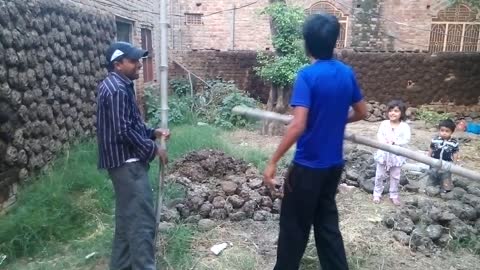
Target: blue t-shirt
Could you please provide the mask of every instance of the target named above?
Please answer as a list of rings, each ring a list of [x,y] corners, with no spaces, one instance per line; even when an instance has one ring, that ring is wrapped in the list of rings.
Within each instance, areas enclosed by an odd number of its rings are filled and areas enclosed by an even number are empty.
[[[299,71],[294,87],[290,105],[293,107],[298,106],[304,107],[309,109],[306,129],[299,139],[297,145],[294,162],[301,165],[312,168],[328,168],[343,164],[343,140],[350,106],[362,100],[363,98],[355,77],[353,70],[345,64],[337,60],[319,60]]]
[[[480,135],[480,123],[467,123],[466,132],[467,132]]]

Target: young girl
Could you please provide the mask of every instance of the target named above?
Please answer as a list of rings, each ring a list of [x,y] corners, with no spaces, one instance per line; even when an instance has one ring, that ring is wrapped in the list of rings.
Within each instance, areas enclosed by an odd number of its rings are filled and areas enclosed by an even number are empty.
[[[373,193],[373,200],[375,203],[379,203],[384,189],[383,181],[390,176],[390,187],[389,192],[392,203],[396,205],[400,205],[399,194],[399,185],[402,165],[406,163],[406,158],[399,156],[380,150],[379,149],[375,155],[375,160],[377,164],[376,171],[374,192]],[[379,128],[377,136],[379,141],[385,143],[393,145],[404,146],[409,142],[411,135],[410,128],[406,122],[406,106],[401,100],[392,100],[387,107],[387,115],[389,120],[386,120],[382,122]]]

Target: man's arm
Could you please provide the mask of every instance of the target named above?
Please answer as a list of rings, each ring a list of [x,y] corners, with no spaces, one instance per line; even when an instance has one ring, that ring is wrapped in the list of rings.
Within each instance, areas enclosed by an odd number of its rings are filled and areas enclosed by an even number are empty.
[[[356,122],[364,119],[367,115],[368,110],[367,109],[366,103],[364,100],[360,100],[360,101],[352,105],[353,111],[353,113],[349,115],[347,122],[350,123]]]
[[[264,173],[264,183],[272,189],[275,185],[275,179],[276,166],[278,162],[288,150],[297,140],[304,131],[306,127],[310,105],[311,105],[311,94],[309,85],[302,76],[302,72],[299,72],[296,79],[290,105],[294,108],[292,121],[288,127],[286,132],[275,152],[268,163]]]
[[[278,162],[283,156],[291,147],[303,133],[305,129],[308,116],[309,109],[301,106],[294,107],[293,115],[293,119],[279,145],[269,161],[264,172],[264,181],[267,186],[273,189],[275,185],[275,175]]]
[[[152,140],[154,140],[159,139],[163,137],[168,140],[170,136],[170,133],[168,129],[158,128],[154,129],[149,127],[144,123],[145,128],[147,132],[147,136]]]
[[[367,115],[368,111],[366,103],[363,98],[359,85],[353,70],[351,70],[351,76],[352,90],[351,105],[353,109],[353,113],[349,113],[348,117],[347,122],[348,123],[356,122],[364,119]]]
[[[144,126],[147,133],[147,136],[152,140],[156,140],[155,129],[153,128],[148,127],[144,122]]]
[[[308,108],[298,106],[294,108],[293,113],[293,119],[288,128],[277,149],[271,158],[269,163],[276,164],[291,147],[303,133],[305,129],[308,116]]]
[[[144,160],[152,160],[158,152],[157,147],[154,141],[143,137],[137,132],[131,128],[132,123],[129,117],[130,110],[128,106],[128,95],[123,91],[119,90],[115,91],[108,97],[111,105],[111,114],[113,118],[113,131],[122,141],[132,144],[141,156],[137,157]]]

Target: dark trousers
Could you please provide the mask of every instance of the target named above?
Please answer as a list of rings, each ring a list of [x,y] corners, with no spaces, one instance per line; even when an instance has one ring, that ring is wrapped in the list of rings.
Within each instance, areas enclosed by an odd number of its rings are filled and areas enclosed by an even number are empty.
[[[307,245],[312,224],[313,224],[316,247],[322,270],[347,270],[348,266],[342,237],[339,228],[339,221],[335,198],[337,188],[343,168],[340,166],[327,169],[313,169],[294,164],[290,168],[285,184],[280,217],[280,229],[277,253],[277,261],[274,270],[297,270]]]
[[[155,248],[154,244],[155,222],[155,218],[153,202],[153,193],[148,180],[148,164],[140,162],[134,162],[132,163],[127,163],[120,167],[109,170],[109,174],[112,180],[114,188],[116,205],[115,212],[115,231],[112,250],[110,270],[155,270]]]

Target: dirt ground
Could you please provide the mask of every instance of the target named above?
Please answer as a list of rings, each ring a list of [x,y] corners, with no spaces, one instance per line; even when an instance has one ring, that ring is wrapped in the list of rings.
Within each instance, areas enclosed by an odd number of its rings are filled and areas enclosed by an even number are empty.
[[[370,196],[362,191],[356,189],[350,192],[339,194],[337,198],[338,206],[340,211],[341,229],[349,258],[351,269],[390,269],[394,270],[407,269],[438,270],[438,269],[455,270],[477,269],[480,262],[479,258],[465,250],[453,252],[445,250],[439,255],[427,257],[419,253],[412,253],[409,248],[401,245],[392,238],[391,231],[380,223],[383,214],[392,209],[393,205],[386,203],[377,206],[370,202]],[[259,222],[247,220],[239,223],[225,222],[208,233],[198,236],[195,244],[198,260],[194,269],[222,270],[273,269],[276,253],[276,243],[278,231],[278,221]],[[311,236],[311,242],[308,246],[301,270],[312,270],[317,269],[318,261],[315,254],[314,244]],[[220,256],[215,256],[208,250],[212,246],[222,242],[232,243]]]
[[[480,264],[480,258],[464,249],[454,251],[444,250],[439,254],[428,257],[419,253],[412,253],[408,247],[401,245],[392,238],[391,231],[381,224],[381,220],[384,214],[392,210],[394,206],[386,201],[378,205],[372,204],[370,195],[358,189],[354,189],[341,191],[337,198],[341,221],[341,227],[350,263],[353,269],[418,269],[427,270],[442,269],[446,270],[477,269]],[[278,221],[258,222],[248,220],[238,223],[225,222],[219,225],[213,230],[198,236],[194,246],[198,256],[194,269],[218,269],[233,270],[256,269],[273,269],[276,253],[276,242],[278,231]],[[281,138],[260,135],[256,132],[241,130],[227,135],[229,141],[233,144],[260,149],[270,152],[274,150]],[[461,144],[462,165],[474,169],[480,166],[480,137],[457,133],[457,137],[467,138],[471,141]],[[434,132],[425,128],[422,122],[411,123],[412,133],[411,149],[421,151],[427,151],[430,139]],[[374,139],[379,123],[362,122],[350,125],[347,130]],[[307,250],[301,269],[308,270],[318,269],[314,245],[312,241]],[[224,242],[231,244],[220,256],[215,256],[208,250],[212,245]],[[411,196],[424,196],[404,193],[401,195],[405,199]]]

